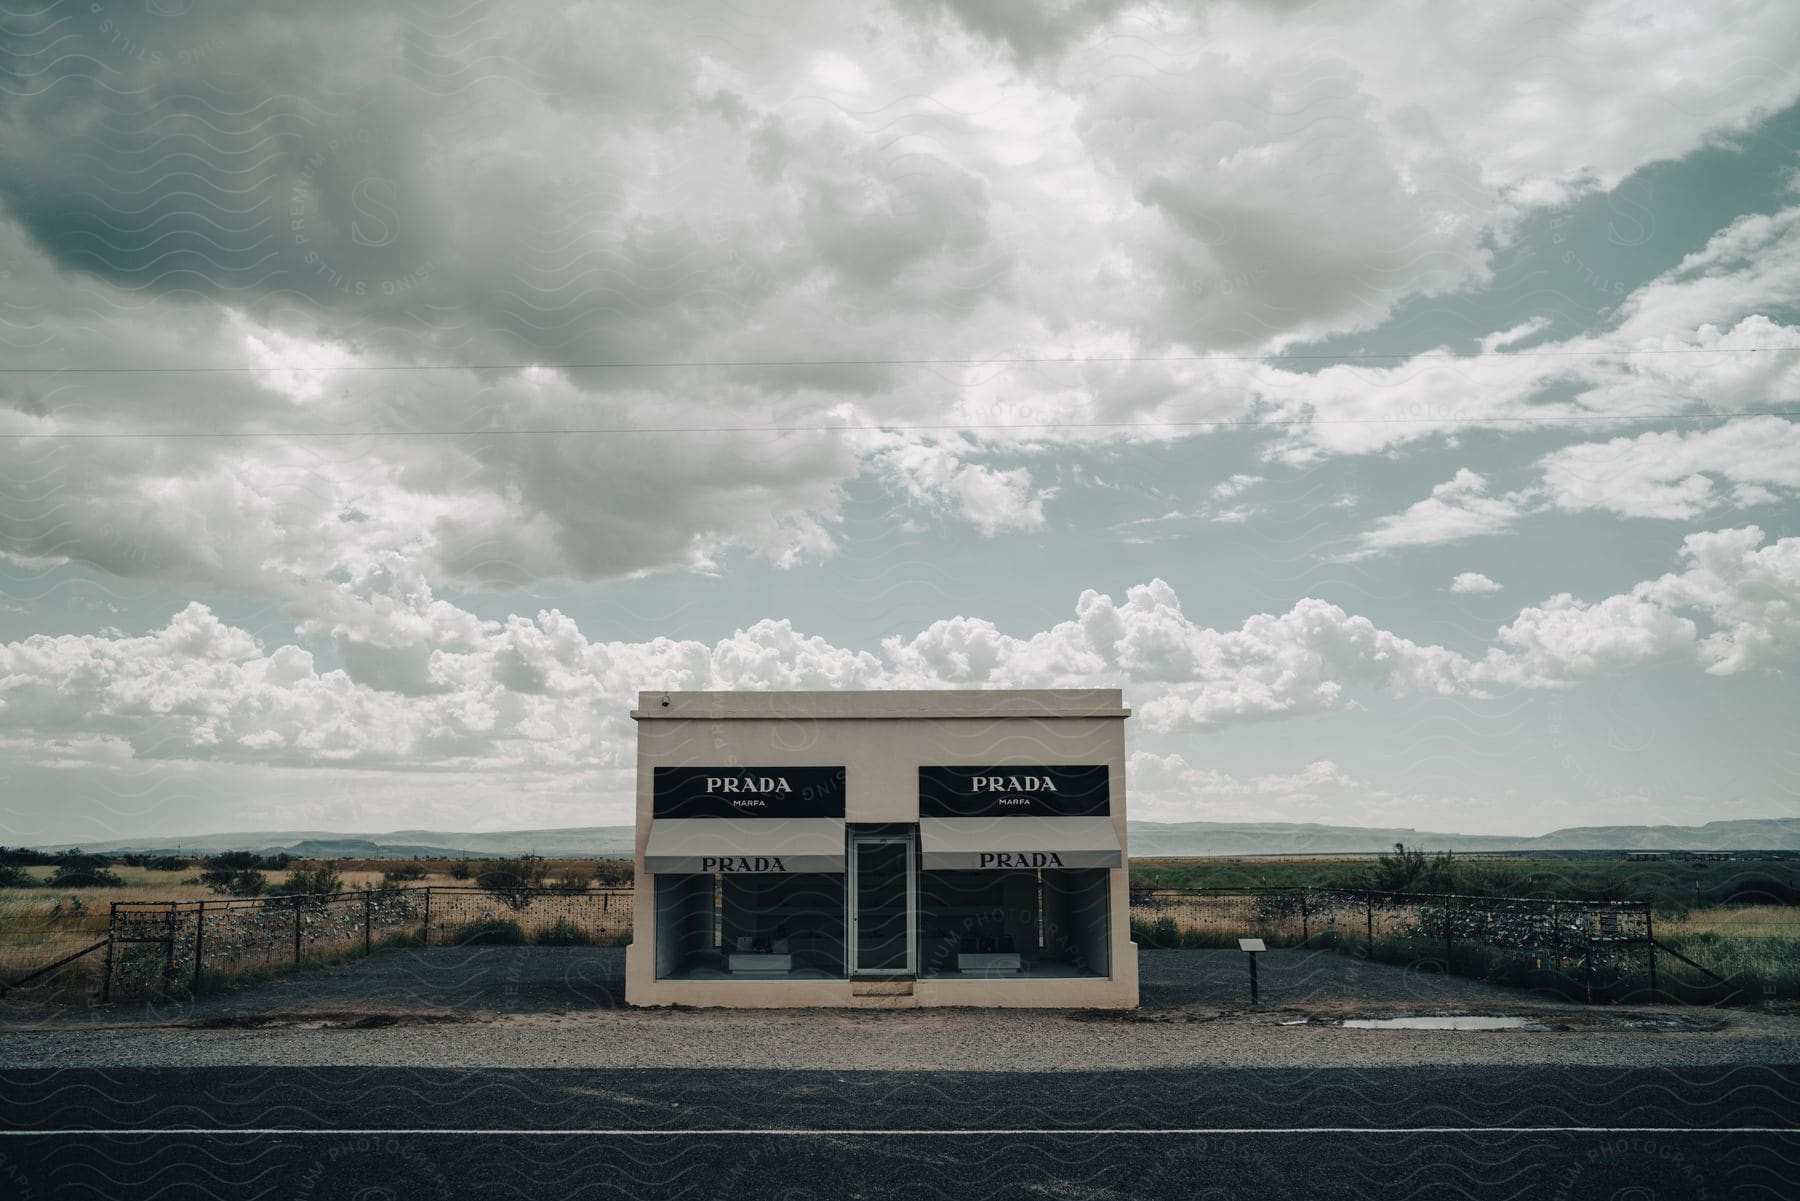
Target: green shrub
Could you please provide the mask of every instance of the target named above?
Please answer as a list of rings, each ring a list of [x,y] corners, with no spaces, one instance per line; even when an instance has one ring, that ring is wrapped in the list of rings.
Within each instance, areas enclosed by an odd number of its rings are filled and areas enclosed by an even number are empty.
[[[116,871],[109,871],[102,866],[88,862],[65,862],[42,884],[47,888],[119,888],[124,882]]]
[[[488,918],[466,924],[452,930],[450,940],[453,945],[506,945],[513,946],[526,945],[526,937],[519,923],[510,919]]]
[[[228,871],[221,876],[210,872],[202,873],[202,880],[212,892],[241,897],[259,896],[264,892],[267,882],[262,872],[257,870],[247,870],[233,873]]]
[[[36,879],[19,866],[11,863],[0,863],[0,888],[10,889],[35,887],[37,883]]]
[[[382,879],[382,887],[395,887],[424,880],[428,873],[423,865],[415,861],[409,864],[402,864],[384,871]]]
[[[524,909],[530,902],[530,890],[543,884],[546,868],[542,858],[533,854],[516,859],[496,859],[485,862],[476,877],[477,884],[513,909]]]
[[[253,896],[261,894],[266,882],[261,870],[264,864],[262,857],[248,851],[231,851],[207,857],[204,861],[204,868],[198,880],[214,893],[238,896]]]
[[[331,896],[343,891],[342,879],[334,861],[329,861],[312,868],[298,868],[291,870],[280,890],[283,894],[294,895]]]
[[[593,939],[586,930],[567,918],[559,920],[552,925],[537,932],[532,941],[538,946],[588,946],[593,944]]]
[[[184,870],[190,865],[187,857],[149,852],[131,852],[116,856],[118,862],[148,870]]]
[[[594,866],[594,877],[599,886],[613,888],[630,886],[634,881],[634,864],[630,859],[624,860],[601,860]]]
[[[1449,851],[1430,857],[1422,849],[1409,849],[1402,843],[1395,843],[1394,854],[1380,854],[1369,872],[1365,886],[1379,892],[1441,893],[1457,891],[1459,865]]]

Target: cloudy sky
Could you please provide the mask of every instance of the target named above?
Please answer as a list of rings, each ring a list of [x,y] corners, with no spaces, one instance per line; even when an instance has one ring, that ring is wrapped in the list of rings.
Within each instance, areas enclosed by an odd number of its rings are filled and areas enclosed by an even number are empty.
[[[1121,686],[1132,707],[1133,810],[1142,818],[1315,821],[1487,832],[1800,815],[1800,157],[1800,5],[1552,3],[1438,12],[1428,5],[893,2],[889,5],[326,3],[64,2],[6,20],[0,151],[0,843],[257,829],[529,828],[628,821],[636,689]]]

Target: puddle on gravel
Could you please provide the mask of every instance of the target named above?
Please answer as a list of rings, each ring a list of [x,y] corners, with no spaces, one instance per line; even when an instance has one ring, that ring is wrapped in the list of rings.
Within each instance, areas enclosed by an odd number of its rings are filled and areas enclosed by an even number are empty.
[[[1527,1017],[1512,1017],[1461,1015],[1457,1016],[1422,1016],[1379,1019],[1345,1019],[1340,1023],[1345,1028],[1376,1029],[1473,1030],[1540,1030],[1545,1028],[1541,1023]]]

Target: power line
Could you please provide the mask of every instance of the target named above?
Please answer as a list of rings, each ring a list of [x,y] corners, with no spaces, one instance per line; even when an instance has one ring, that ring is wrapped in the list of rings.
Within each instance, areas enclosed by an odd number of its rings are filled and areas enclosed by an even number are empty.
[[[1629,414],[1463,415],[1447,413],[1440,416],[1300,419],[1201,419],[1181,421],[998,423],[891,423],[768,425],[558,427],[554,428],[301,431],[81,431],[38,433],[0,432],[0,440],[56,439],[61,440],[139,439],[319,439],[659,435],[694,434],[1023,431],[1309,427],[1314,425],[1619,423],[1628,422],[1688,423],[1756,416],[1800,418],[1800,410],[1739,410],[1697,414]]]
[[[1448,352],[1274,352],[1255,354],[1210,353],[1183,355],[1131,355],[938,358],[602,361],[561,363],[519,362],[308,365],[304,364],[250,365],[0,367],[0,375],[47,374],[119,375],[222,374],[322,371],[349,373],[390,373],[448,371],[745,369],[938,366],[1081,365],[1126,363],[1323,361],[1350,362],[1381,360],[1475,361],[1479,358],[1536,359],[1563,358],[1629,358],[1653,356],[1728,355],[1796,352],[1800,347],[1764,347],[1492,351],[1477,355],[1461,355]]]

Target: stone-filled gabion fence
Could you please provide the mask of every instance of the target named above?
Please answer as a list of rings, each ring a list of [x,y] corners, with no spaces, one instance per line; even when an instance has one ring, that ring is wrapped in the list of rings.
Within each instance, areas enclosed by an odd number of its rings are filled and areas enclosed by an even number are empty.
[[[101,986],[102,999],[151,995],[186,997],[198,995],[209,981],[337,961],[391,946],[449,945],[487,941],[537,942],[553,945],[605,945],[629,940],[633,893],[628,889],[577,890],[540,888],[502,890],[433,885],[309,895],[288,895],[163,902],[119,902],[112,904]]]
[[[1235,947],[1239,937],[1260,937],[1271,948],[1327,949],[1377,961],[1462,975],[1585,1001],[1670,999],[1667,980],[1659,987],[1656,953],[1676,954],[1655,941],[1649,901],[1587,901],[1408,893],[1295,887],[1227,890],[1138,888],[1131,892],[1133,939],[1149,947]]]
[[[1133,939],[1148,948],[1236,948],[1238,938],[1261,937],[1269,947],[1326,950],[1426,971],[1442,971],[1586,1001],[1727,1001],[1737,990],[1726,980],[1656,940],[1649,902],[1583,901],[1301,888],[1171,889],[1133,888],[1130,901]],[[550,945],[622,945],[632,937],[631,889],[496,889],[433,885],[328,894],[112,904],[107,940],[77,954],[104,953],[101,998],[149,996],[192,997],[212,982],[342,960],[388,947],[504,942]],[[1693,986],[1656,968],[1659,950],[1706,977],[1716,995],[1687,995]]]

